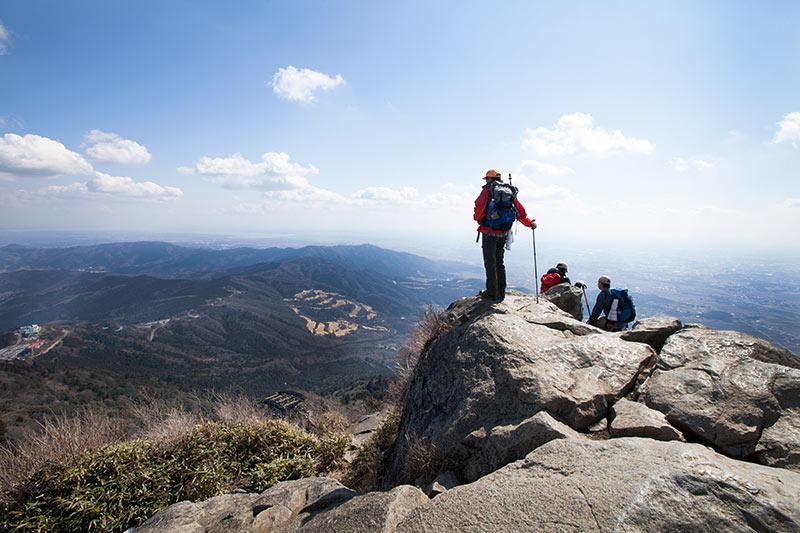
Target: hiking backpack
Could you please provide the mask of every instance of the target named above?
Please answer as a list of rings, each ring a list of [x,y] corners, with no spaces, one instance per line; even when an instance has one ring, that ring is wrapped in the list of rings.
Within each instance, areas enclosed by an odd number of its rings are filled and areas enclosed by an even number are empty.
[[[616,322],[627,323],[633,321],[636,316],[636,310],[632,299],[629,295],[627,289],[611,289],[610,292],[613,298],[610,310],[607,314],[608,319]]]
[[[561,278],[560,274],[556,273],[547,273],[541,276],[540,282],[541,284],[540,293],[544,293],[551,288],[561,282]]]
[[[510,230],[517,216],[517,212],[515,202],[518,190],[511,185],[496,181],[493,181],[490,185],[490,195],[486,210],[486,214],[483,224],[493,229],[505,231]]]

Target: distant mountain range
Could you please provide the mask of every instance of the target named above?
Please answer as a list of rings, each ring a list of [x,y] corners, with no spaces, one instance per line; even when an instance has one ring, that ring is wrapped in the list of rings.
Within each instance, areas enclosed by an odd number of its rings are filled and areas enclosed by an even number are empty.
[[[18,423],[37,412],[100,402],[113,404],[122,396],[135,396],[143,386],[173,396],[214,389],[263,394],[284,388],[326,391],[366,376],[389,373],[397,348],[425,305],[446,305],[455,299],[479,291],[480,279],[463,275],[476,272],[472,266],[451,262],[441,262],[367,245],[323,247],[213,250],[183,247],[159,242],[141,242],[43,249],[13,245],[0,248],[0,333],[28,323],[50,324],[52,331],[68,331],[62,343],[45,355],[29,360],[0,363],[0,397],[8,408],[0,413],[7,423]]]
[[[453,277],[454,273],[474,271],[474,267],[463,263],[431,260],[416,255],[384,249],[371,245],[341,246],[310,246],[299,248],[252,248],[244,247],[220,250],[185,247],[162,242],[129,242],[59,248],[37,248],[15,245],[0,246],[0,272],[24,269],[50,269],[73,270],[127,274],[142,274],[170,278],[191,278],[220,276],[232,269],[252,266],[261,263],[278,263],[301,259],[324,259],[355,270],[371,270],[389,277]]]

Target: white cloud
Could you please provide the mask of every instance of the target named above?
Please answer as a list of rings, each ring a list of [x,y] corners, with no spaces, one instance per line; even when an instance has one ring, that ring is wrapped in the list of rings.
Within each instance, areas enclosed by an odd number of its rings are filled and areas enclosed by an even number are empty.
[[[796,208],[800,208],[800,198],[787,198],[784,202],[785,207]]]
[[[89,191],[85,182],[75,182],[67,185],[52,185],[45,188],[43,192],[47,195],[64,196],[73,196],[87,194]]]
[[[521,163],[521,170],[531,169],[538,174],[551,177],[561,177],[573,174],[574,170],[568,166],[552,164],[551,163],[541,162],[534,160],[526,160]]]
[[[306,175],[318,174],[319,170],[313,166],[304,166],[290,161],[289,155],[285,153],[267,152],[262,155],[260,162],[253,163],[238,153],[226,158],[218,158],[202,157],[196,165],[196,172],[205,177],[210,181],[230,189],[256,189],[273,191],[298,189],[310,187]]]
[[[0,22],[0,55],[5,55],[8,50],[8,43],[10,39],[9,33],[5,26]]]
[[[105,132],[96,129],[90,131],[86,136],[86,145],[88,146],[85,151],[93,160],[122,164],[146,164],[151,160],[151,156],[146,147],[134,141],[126,139],[115,133]]]
[[[93,171],[92,166],[80,155],[71,151],[59,142],[42,136],[32,134],[20,135],[9,133],[0,137],[0,173],[10,177],[25,176],[90,175]]]
[[[772,141],[775,144],[787,142],[790,142],[794,144],[800,141],[800,112],[791,112],[784,116],[782,120],[777,123],[778,129]]]
[[[677,157],[672,159],[672,163],[675,170],[681,173],[691,169],[700,171],[712,168],[713,165],[709,162],[701,159],[688,159]]]
[[[552,128],[539,127],[535,129],[525,129],[524,134],[523,147],[543,156],[560,156],[576,154],[588,154],[597,157],[601,157],[623,152],[650,154],[654,151],[655,146],[651,141],[625,136],[619,129],[611,132],[593,126],[593,119],[590,114],[580,113],[572,113],[561,117]]]
[[[187,175],[191,175],[195,173],[195,171],[194,167],[178,167],[175,169],[178,174]]]
[[[352,200],[343,195],[329,190],[316,187],[311,185],[299,188],[269,191],[264,193],[263,197],[266,206],[272,206],[276,203],[284,206],[291,203],[296,203],[317,208],[324,207],[332,207],[351,204]]]
[[[97,172],[94,178],[90,180],[85,184],[88,191],[124,196],[155,198],[177,198],[183,196],[182,190],[178,188],[169,186],[162,186],[150,181],[136,182],[131,177],[117,176],[112,176],[101,172]]]
[[[151,181],[136,181],[129,177],[121,176],[113,176],[97,171],[92,178],[84,182],[75,182],[64,185],[53,185],[26,193],[26,197],[29,203],[42,203],[54,198],[66,200],[97,200],[105,198],[128,198],[146,200],[173,200],[183,196],[183,191],[175,187],[159,185]]]
[[[316,100],[315,91],[327,91],[346,83],[343,77],[338,74],[334,77],[307,68],[299,69],[291,65],[277,70],[272,79],[271,84],[274,93],[284,100],[307,103]]]
[[[362,200],[369,202],[384,202],[397,203],[414,201],[419,198],[419,192],[416,188],[410,187],[402,187],[398,189],[394,189],[386,187],[368,187],[357,191],[353,196],[355,199]]]

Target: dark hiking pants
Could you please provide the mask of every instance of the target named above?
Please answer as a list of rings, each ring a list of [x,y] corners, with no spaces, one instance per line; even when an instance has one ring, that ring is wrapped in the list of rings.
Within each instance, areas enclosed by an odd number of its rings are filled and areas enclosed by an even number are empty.
[[[489,296],[502,298],[505,294],[506,282],[506,273],[504,263],[504,248],[506,240],[506,236],[495,236],[482,234],[482,245],[483,257],[486,274],[486,292]]]

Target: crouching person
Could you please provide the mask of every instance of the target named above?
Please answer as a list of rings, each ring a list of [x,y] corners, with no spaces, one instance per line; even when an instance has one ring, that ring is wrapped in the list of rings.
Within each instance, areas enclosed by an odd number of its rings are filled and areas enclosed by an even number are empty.
[[[591,325],[607,331],[620,331],[626,328],[628,323],[634,320],[636,315],[634,304],[628,293],[627,289],[611,289],[610,279],[606,276],[601,276],[598,280],[598,286],[600,290],[588,321]]]

